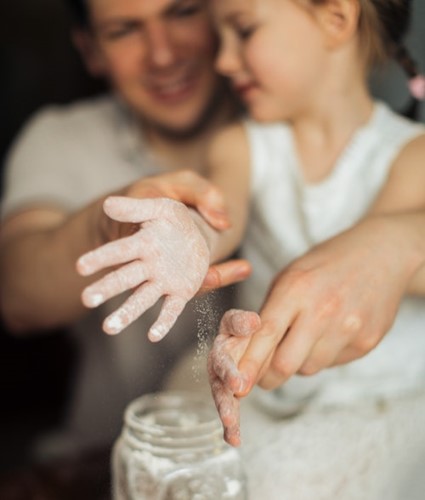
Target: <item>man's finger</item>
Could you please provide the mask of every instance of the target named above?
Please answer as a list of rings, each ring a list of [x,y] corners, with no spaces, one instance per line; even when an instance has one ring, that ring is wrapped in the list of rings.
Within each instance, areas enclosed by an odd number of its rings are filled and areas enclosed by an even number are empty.
[[[289,329],[275,350],[272,356],[266,373],[262,377],[259,385],[263,388],[269,390],[276,388],[297,373],[304,364],[309,358],[313,350],[320,332],[316,331],[313,336],[313,328],[320,329],[321,326],[306,319],[297,318],[291,325]]]
[[[352,347],[345,347],[339,354],[334,361],[333,360],[332,366],[338,366],[344,364],[346,364],[350,362],[358,359],[364,356],[364,351],[360,349]]]
[[[248,278],[252,272],[252,268],[249,262],[243,259],[234,259],[221,263],[210,266],[209,270],[199,291],[198,295],[217,289],[237,283]]]
[[[194,207],[198,210],[208,223],[212,225],[215,229],[222,230],[226,229],[230,227],[230,222],[225,203],[224,197],[218,189],[206,179],[193,172],[180,173],[180,179],[177,179],[173,187],[173,198],[186,204]]]
[[[278,345],[287,333],[294,319],[294,313],[289,302],[286,307],[282,307],[282,301],[277,289],[268,296],[265,304],[260,314],[262,325],[252,336],[249,344],[239,364],[239,371],[249,380],[250,384],[245,393],[238,396],[245,396],[253,386],[265,373]]]

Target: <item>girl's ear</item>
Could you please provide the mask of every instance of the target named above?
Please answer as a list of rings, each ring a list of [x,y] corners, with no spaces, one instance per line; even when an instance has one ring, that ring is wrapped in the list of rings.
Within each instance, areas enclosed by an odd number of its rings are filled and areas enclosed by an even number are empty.
[[[88,30],[82,29],[74,29],[72,33],[72,40],[74,45],[80,54],[87,69],[90,74],[95,77],[104,77],[106,72],[102,57],[92,34]]]
[[[337,47],[344,43],[356,35],[358,29],[360,14],[360,4],[359,0],[327,0],[318,6],[318,18],[325,34],[325,39],[329,48]]]

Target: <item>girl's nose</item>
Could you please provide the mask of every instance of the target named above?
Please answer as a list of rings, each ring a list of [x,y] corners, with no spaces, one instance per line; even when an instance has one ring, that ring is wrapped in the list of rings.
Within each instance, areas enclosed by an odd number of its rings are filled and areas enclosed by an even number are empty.
[[[229,44],[222,43],[218,52],[215,63],[215,67],[217,71],[222,75],[230,77],[236,73],[241,67],[240,59],[237,49]]]

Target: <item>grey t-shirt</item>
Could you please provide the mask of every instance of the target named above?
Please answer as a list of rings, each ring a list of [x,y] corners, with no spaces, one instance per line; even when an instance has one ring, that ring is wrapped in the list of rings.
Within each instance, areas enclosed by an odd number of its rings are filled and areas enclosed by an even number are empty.
[[[133,117],[120,102],[110,95],[65,106],[51,106],[38,112],[23,129],[12,147],[6,163],[4,193],[1,208],[3,218],[15,211],[37,204],[52,204],[71,212],[80,208],[107,193],[129,184],[137,179],[163,170],[146,146],[139,127],[135,126]],[[222,311],[223,298],[220,292],[206,298],[198,299],[189,304],[176,325],[163,341],[157,344],[150,343],[146,337],[147,330],[157,316],[158,307],[154,308],[118,336],[108,336],[101,331],[101,322],[124,298],[113,300],[93,311],[70,329],[79,353],[65,424],[55,436],[43,439],[39,445],[40,454],[59,454],[88,447],[109,445],[119,431],[125,406],[135,397],[159,388],[164,375],[168,375],[175,360],[196,341],[197,334],[212,336]]]
[[[54,203],[70,211],[78,209],[104,194],[126,185],[141,177],[161,171],[160,165],[153,158],[145,144],[139,127],[135,127],[134,119],[127,109],[116,99],[109,95],[91,100],[83,101],[65,106],[50,106],[41,110],[23,127],[6,160],[2,209],[2,217],[15,210],[32,204],[43,203]]]

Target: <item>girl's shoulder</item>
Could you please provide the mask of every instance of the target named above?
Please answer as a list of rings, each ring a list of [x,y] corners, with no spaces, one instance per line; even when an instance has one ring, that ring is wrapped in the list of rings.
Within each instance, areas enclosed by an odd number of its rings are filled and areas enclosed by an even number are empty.
[[[393,110],[389,105],[381,101],[375,101],[375,112],[372,121],[375,130],[384,136],[410,139],[425,133],[425,124],[414,121]]]
[[[386,104],[379,102],[377,104],[377,116],[375,128],[388,139],[388,142],[393,142],[399,145],[399,151],[393,162],[393,168],[397,168],[402,164],[408,164],[407,168],[414,165],[422,165],[422,169],[425,169],[424,159],[425,151],[425,124],[408,118],[394,111]]]
[[[389,174],[384,191],[381,195],[376,206],[381,209],[385,209],[388,203],[392,208],[408,210],[412,210],[425,206],[425,128],[424,124],[418,123],[393,113],[391,118],[398,126],[399,136],[392,135],[395,141],[399,141],[400,144],[390,166]]]

